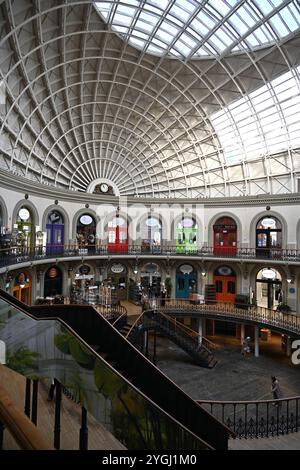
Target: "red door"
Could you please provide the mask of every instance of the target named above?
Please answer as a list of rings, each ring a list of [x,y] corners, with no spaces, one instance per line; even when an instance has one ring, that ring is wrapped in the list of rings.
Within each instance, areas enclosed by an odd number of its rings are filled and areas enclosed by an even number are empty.
[[[108,232],[108,251],[110,252],[121,253],[127,253],[128,251],[128,230],[127,226],[122,226],[118,225],[114,227],[109,227]]]
[[[236,295],[236,277],[234,276],[229,276],[215,275],[214,278],[214,283],[216,287],[216,300],[219,302],[225,302],[234,303]]]
[[[237,228],[236,224],[234,220],[228,217],[224,217],[219,219],[214,226],[214,254],[219,255],[228,256],[232,256],[236,254],[237,250]]]

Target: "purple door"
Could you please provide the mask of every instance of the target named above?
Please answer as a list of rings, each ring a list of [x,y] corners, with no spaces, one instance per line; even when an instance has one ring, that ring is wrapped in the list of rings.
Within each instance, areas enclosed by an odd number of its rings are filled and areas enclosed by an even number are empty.
[[[47,244],[46,248],[47,254],[51,254],[60,253],[63,251],[64,241],[64,225],[62,224],[48,224],[46,225],[47,233]]]

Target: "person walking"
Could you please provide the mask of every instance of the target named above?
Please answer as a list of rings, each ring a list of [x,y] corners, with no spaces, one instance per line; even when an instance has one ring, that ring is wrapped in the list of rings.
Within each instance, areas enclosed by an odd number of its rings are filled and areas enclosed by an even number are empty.
[[[272,376],[271,379],[271,391],[275,400],[277,400],[281,398],[281,394],[278,379],[274,376]],[[276,403],[275,405],[277,405]]]
[[[249,344],[250,340],[250,337],[245,337],[247,338],[244,338],[242,345],[242,349],[241,353],[243,357],[247,357],[248,354],[250,354],[250,348]]]

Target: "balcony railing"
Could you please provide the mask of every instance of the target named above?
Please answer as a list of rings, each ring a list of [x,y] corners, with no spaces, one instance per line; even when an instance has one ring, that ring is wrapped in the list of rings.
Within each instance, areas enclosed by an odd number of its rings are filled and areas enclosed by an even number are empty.
[[[300,250],[273,248],[275,249],[255,248],[238,248],[234,251],[230,248],[197,247],[193,248],[185,248],[165,245],[160,247],[154,246],[146,249],[140,245],[130,245],[125,249],[114,249],[106,245],[91,245],[80,248],[77,244],[71,245],[59,245],[23,248],[14,246],[0,249],[0,266],[6,266],[13,264],[44,259],[62,258],[90,256],[123,256],[127,255],[132,256],[163,256],[213,258],[230,258],[248,260],[255,259],[271,261],[300,262]]]
[[[291,433],[298,432],[300,428],[300,396],[296,396],[283,399],[259,401],[205,401],[201,400],[197,402],[235,433],[238,438],[249,438],[272,437]]]
[[[189,300],[167,299],[158,299],[152,299],[145,304],[144,308],[156,309],[163,313],[180,317],[187,315],[195,317],[204,318],[210,316],[222,320],[239,321],[247,324],[247,322],[268,327],[277,331],[286,332],[294,337],[300,337],[300,315],[292,313],[287,313],[262,307],[258,307],[253,305],[248,305],[236,306],[229,302],[206,301],[206,303],[201,304]]]

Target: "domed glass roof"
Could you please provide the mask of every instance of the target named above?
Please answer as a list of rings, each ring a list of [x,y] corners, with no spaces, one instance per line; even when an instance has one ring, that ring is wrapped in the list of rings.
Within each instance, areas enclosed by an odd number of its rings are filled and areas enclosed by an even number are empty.
[[[300,174],[300,57],[299,2],[291,0],[209,0],[205,1],[169,0],[125,0],[96,2],[85,0],[6,1],[1,2],[0,71],[0,174],[18,175],[35,183],[67,190],[87,192],[105,182],[117,196],[197,198],[289,193],[297,191]]]
[[[107,23],[126,40],[131,44],[149,53],[186,58],[214,56],[230,51],[235,52],[261,47],[270,44],[279,39],[286,37],[299,28],[300,19],[299,4],[297,0],[287,2],[283,0],[210,0],[206,1],[186,0],[127,0],[125,1],[103,1],[95,3],[97,8]]]

